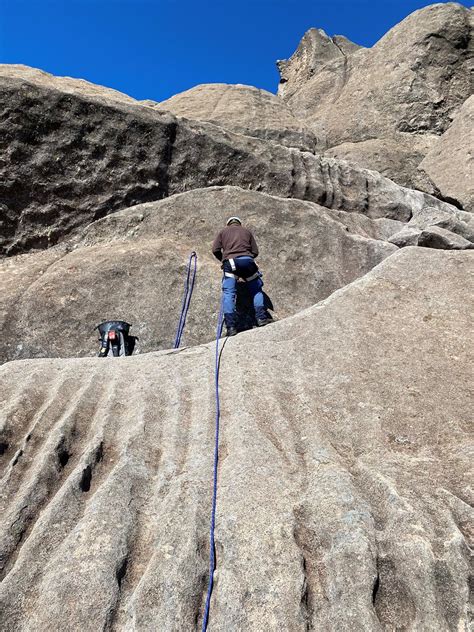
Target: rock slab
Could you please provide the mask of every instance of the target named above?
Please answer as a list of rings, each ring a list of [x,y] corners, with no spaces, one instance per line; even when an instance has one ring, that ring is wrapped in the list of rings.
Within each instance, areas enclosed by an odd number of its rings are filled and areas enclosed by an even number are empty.
[[[407,248],[392,255],[371,272],[318,305],[274,325],[229,339],[224,348],[221,367],[221,430],[217,527],[217,571],[209,627],[216,632],[334,630],[468,630],[469,570],[468,545],[472,537],[469,483],[470,381],[466,368],[472,361],[467,337],[473,306],[466,301],[473,269],[470,253]],[[211,496],[214,402],[212,344],[188,349],[113,360],[88,359],[19,361],[1,367],[1,461],[0,554],[3,581],[0,585],[0,627],[7,632],[49,630],[200,630],[208,568],[208,525]]]

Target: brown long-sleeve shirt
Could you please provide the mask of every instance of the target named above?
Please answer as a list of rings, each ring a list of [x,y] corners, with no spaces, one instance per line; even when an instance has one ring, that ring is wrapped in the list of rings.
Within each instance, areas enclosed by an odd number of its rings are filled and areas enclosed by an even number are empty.
[[[241,256],[249,256],[256,258],[259,252],[257,244],[251,231],[240,225],[232,224],[222,229],[217,235],[212,245],[212,253],[220,260],[224,260]]]

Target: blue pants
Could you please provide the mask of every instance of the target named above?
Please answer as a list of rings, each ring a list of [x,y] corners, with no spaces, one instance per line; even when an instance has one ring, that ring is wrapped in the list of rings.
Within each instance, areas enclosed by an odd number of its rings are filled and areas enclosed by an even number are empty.
[[[238,277],[244,279],[254,275],[258,269],[252,257],[248,256],[242,256],[234,259],[236,270],[233,271],[228,261],[224,262],[224,271],[233,274],[234,276],[224,276],[222,281],[223,299],[223,308],[226,325],[234,327],[237,321],[236,312],[236,301]],[[263,282],[260,275],[255,278],[246,282],[246,289],[250,294],[252,298],[257,319],[262,320],[268,317],[265,307],[264,293],[262,292]]]

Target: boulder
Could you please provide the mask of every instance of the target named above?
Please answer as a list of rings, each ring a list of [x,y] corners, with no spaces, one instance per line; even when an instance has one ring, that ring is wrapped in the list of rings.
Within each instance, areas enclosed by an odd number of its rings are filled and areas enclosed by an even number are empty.
[[[41,75],[3,65],[0,69],[0,147],[4,150],[0,165],[0,194],[2,202],[1,248],[3,253],[10,254],[51,246],[82,226],[123,208],[197,188],[230,184],[279,196],[309,200],[329,208],[364,214],[372,218],[385,218],[407,221],[416,209],[441,204],[428,196],[399,186],[377,173],[351,166],[345,162],[291,149],[276,143],[234,133],[212,124],[178,119],[168,112],[125,99],[118,99],[98,89],[98,96],[91,95],[90,84],[75,83],[72,91],[69,79],[63,92],[61,79],[56,79],[50,87]]]
[[[438,226],[434,226],[422,231],[418,240],[418,244],[419,246],[449,250],[459,250],[474,249],[474,243],[467,240],[462,237],[444,229]]]
[[[396,252],[362,278],[345,287],[321,303],[283,321],[227,340],[221,356],[220,375],[221,426],[216,529],[217,566],[210,612],[210,629],[217,631],[391,630],[468,630],[469,620],[469,545],[472,533],[468,440],[472,405],[469,399],[473,288],[468,286],[473,257],[468,253],[409,248]],[[0,626],[3,630],[187,630],[200,628],[208,576],[209,542],[215,409],[212,344],[177,351],[167,351],[120,359],[25,360],[0,367],[1,437],[0,559],[2,567]]]
[[[286,103],[275,95],[267,91],[244,85],[212,84],[203,84],[179,94],[154,106],[167,110],[180,117],[212,123],[238,133],[274,141],[287,146],[313,152],[320,149],[316,136],[295,117]]]
[[[473,156],[474,138],[474,95],[462,105],[453,122],[440,139],[426,155],[419,166],[420,174],[426,174],[438,189],[443,198],[455,202],[467,211],[474,212],[474,160]]]
[[[47,251],[12,257],[0,262],[0,306],[3,312],[1,359],[94,355],[98,349],[96,325],[105,320],[120,319],[133,323],[132,334],[138,335],[137,352],[170,348],[173,344],[181,306],[188,257],[191,250],[198,253],[198,275],[183,341],[186,345],[210,341],[214,335],[219,308],[221,271],[210,251],[211,240],[230,215],[240,215],[256,235],[261,251],[259,263],[264,274],[265,288],[273,300],[278,318],[289,316],[327,297],[335,290],[363,275],[396,250],[396,246],[383,240],[381,233],[388,229],[378,221],[348,213],[329,211],[313,203],[274,197],[233,187],[217,187],[192,191],[115,213],[93,223],[72,241]],[[399,231],[399,222],[392,222],[391,232]]]
[[[399,247],[412,246],[417,246],[449,250],[466,250],[474,248],[474,243],[464,238],[438,226],[431,226],[425,229],[419,229],[408,225],[390,238],[389,242],[394,244]]]
[[[397,232],[393,232],[386,239],[399,247],[410,246],[420,246],[447,249],[474,249],[474,214],[454,209],[448,214],[440,210],[428,207],[420,211],[415,212],[413,218]]]

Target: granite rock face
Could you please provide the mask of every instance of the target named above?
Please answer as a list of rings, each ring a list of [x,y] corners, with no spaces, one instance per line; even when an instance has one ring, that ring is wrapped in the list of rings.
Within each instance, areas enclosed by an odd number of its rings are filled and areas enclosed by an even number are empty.
[[[406,221],[415,209],[441,204],[421,193],[402,188],[379,174],[352,166],[345,162],[288,148],[276,143],[234,133],[212,124],[178,119],[165,111],[134,102],[127,97],[121,100],[97,88],[94,96],[89,84],[67,80],[65,90],[61,90],[62,80],[57,78],[49,88],[42,74],[3,65],[0,69],[0,143],[4,151],[0,168],[3,177],[0,182],[2,252],[11,254],[53,245],[78,228],[113,212],[143,202],[158,200],[173,194],[198,188],[228,184],[284,197],[309,200],[329,208]]]
[[[262,253],[258,260],[264,276],[266,290],[273,300],[276,319],[286,318],[310,306],[368,272],[399,247],[411,245],[445,249],[469,249],[474,247],[473,215],[445,205],[445,209],[423,207],[406,223],[386,218],[372,219],[361,214],[329,209],[307,201],[280,198],[235,187],[207,187],[172,196],[160,201],[135,206],[112,214],[87,226],[73,238],[53,248],[7,258],[0,262],[0,323],[4,334],[0,348],[0,361],[37,357],[91,356],[97,352],[97,333],[93,328],[103,320],[122,319],[134,324],[133,333],[139,337],[136,353],[172,347],[180,311],[189,252],[196,251],[199,259],[198,276],[184,338],[186,344],[198,344],[213,339],[218,309],[221,274],[219,264],[209,251],[213,236],[231,215],[241,216],[256,236]]]
[[[444,198],[454,200],[467,211],[474,212],[474,96],[471,96],[463,105],[455,117],[453,122],[440,139],[427,154],[419,166],[420,171],[428,176],[438,189]]]
[[[156,106],[169,111],[177,116],[212,123],[238,133],[274,141],[286,146],[313,152],[320,149],[316,136],[297,119],[283,100],[268,92],[250,86],[221,84],[203,84],[174,96]]]
[[[274,325],[227,340],[221,360],[221,438],[217,530],[217,569],[208,628],[216,631],[393,630],[468,631],[469,542],[472,536],[469,485],[468,422],[472,409],[469,399],[469,324],[472,314],[467,283],[472,268],[470,255],[410,247],[395,253],[372,271],[319,304]],[[1,630],[200,630],[208,568],[208,523],[211,495],[214,401],[212,344],[173,352],[163,352],[122,359],[30,360],[8,363],[0,369],[2,466],[0,537],[2,571],[0,621]]]
[[[430,193],[433,185],[416,178],[416,172],[406,168],[405,163],[407,152],[413,162],[422,162],[420,136],[426,136],[427,151],[432,141],[432,135],[439,136],[447,130],[460,107],[472,93],[472,69],[474,65],[472,42],[473,11],[456,3],[433,4],[414,13],[392,29],[371,49],[359,49],[343,55],[323,32],[311,29],[311,38],[318,42],[309,47],[317,52],[317,64],[308,52],[308,36],[304,37],[294,57],[297,61],[278,64],[283,69],[280,93],[295,114],[331,149],[351,142],[351,159],[365,168],[381,165],[380,171],[403,184],[426,188]],[[388,151],[387,162],[383,161],[383,153]],[[341,156],[335,148],[334,155]]]
[[[0,66],[0,234],[3,257],[0,261],[0,478],[0,630],[7,632],[103,631],[128,632],[201,630],[209,568],[209,540],[216,404],[214,340],[219,310],[221,270],[210,250],[212,238],[230,215],[239,215],[254,232],[261,251],[258,261],[275,308],[275,323],[220,341],[220,428],[216,536],[217,563],[208,632],[294,632],[469,632],[471,624],[469,547],[473,546],[471,388],[474,215],[472,211],[472,101],[469,80],[471,11],[453,2],[430,6],[405,19],[370,50],[312,28],[290,60],[279,62],[282,79],[278,96],[246,86],[201,85],[158,105],[76,79],[58,78],[24,66]],[[94,326],[106,319],[126,319],[139,339],[133,357],[95,359],[99,347]],[[192,250],[198,253],[198,274],[181,350],[171,350],[181,307],[187,261]]]
[[[376,138],[355,142],[346,142],[326,150],[323,155],[349,162],[352,166],[363,166],[368,169],[374,170],[406,187],[414,187],[435,195],[439,195],[440,191],[426,173],[419,171],[419,167],[426,155],[438,145],[440,137],[431,133],[416,135],[397,133],[390,137]]]
[[[262,252],[259,263],[264,274],[265,288],[273,300],[278,318],[284,318],[310,306],[366,273],[398,248],[386,239],[405,225],[391,220],[373,220],[354,214],[330,211],[313,203],[274,197],[233,187],[199,189],[160,201],[136,206],[94,222],[71,242],[49,250],[5,259],[0,265],[0,304],[3,308],[1,359],[94,355],[97,351],[97,334],[93,327],[104,320],[120,318],[134,324],[133,333],[139,336],[137,352],[171,348],[180,312],[188,255],[193,249],[198,255],[198,276],[184,338],[187,345],[212,340],[219,304],[221,274],[218,263],[209,250],[213,236],[230,215],[240,215],[254,232]]]
[[[345,65],[348,55],[363,48],[342,36],[329,37],[323,29],[311,28],[305,33],[297,49],[289,60],[277,60],[277,66],[280,73],[280,81],[278,89],[278,95],[287,100],[299,91],[303,85],[307,82],[330,62],[339,61]]]

